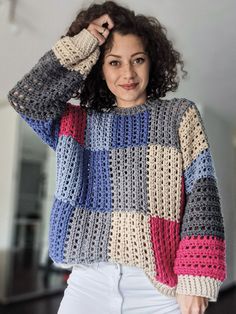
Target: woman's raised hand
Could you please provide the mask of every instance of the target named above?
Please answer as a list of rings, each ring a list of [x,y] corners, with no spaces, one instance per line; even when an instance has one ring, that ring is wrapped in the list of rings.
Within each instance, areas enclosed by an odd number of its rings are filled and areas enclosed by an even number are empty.
[[[109,34],[111,29],[114,27],[114,23],[113,22],[108,14],[105,14],[92,21],[89,25],[87,29],[92,35],[98,39],[99,45],[100,46],[105,42]]]

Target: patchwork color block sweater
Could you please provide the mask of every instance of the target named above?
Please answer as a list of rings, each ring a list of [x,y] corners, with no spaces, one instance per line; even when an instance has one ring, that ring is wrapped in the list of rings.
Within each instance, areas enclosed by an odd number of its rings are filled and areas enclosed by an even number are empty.
[[[73,105],[68,102],[80,87],[99,57],[100,52],[97,40],[84,28],[80,33],[73,37],[66,36],[59,40],[17,84],[9,93],[9,101],[16,110],[42,139],[56,151],[57,163],[57,184],[51,212],[49,242],[49,254],[54,262],[73,265],[103,261],[116,262],[142,268],[152,283],[162,293],[173,297],[177,293],[204,296],[215,302],[221,284],[225,277],[225,246],[223,221],[215,172],[207,137],[197,106],[191,101],[184,99],[161,100],[157,99],[148,100],[142,104],[127,108],[113,107],[107,111],[87,110],[79,105]]]

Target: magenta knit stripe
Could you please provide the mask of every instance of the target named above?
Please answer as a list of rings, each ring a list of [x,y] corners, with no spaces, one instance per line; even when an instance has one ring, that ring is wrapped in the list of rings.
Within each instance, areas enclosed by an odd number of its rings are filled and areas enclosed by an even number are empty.
[[[225,240],[210,236],[193,236],[191,237],[187,237],[181,240],[177,254],[174,270],[177,275],[209,276],[210,277],[222,281],[224,280],[226,271],[225,258]]]
[[[177,276],[174,274],[173,267],[179,240],[179,231],[180,227],[179,223],[162,218],[156,217],[150,217],[151,237],[151,241],[152,239],[154,253],[156,270],[156,280],[172,287],[176,286],[177,282]]]
[[[75,106],[68,104],[67,110],[65,112],[62,117],[60,127],[60,131],[59,136],[65,135],[66,136],[70,136],[80,144],[83,146],[85,141],[86,118],[87,115],[85,110],[78,106]]]

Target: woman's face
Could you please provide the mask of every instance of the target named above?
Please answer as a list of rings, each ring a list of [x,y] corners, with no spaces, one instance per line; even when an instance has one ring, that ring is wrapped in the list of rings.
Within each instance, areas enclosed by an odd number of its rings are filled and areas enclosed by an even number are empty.
[[[117,105],[120,107],[130,107],[144,103],[146,100],[146,89],[149,79],[150,60],[144,48],[141,38],[133,34],[123,35],[116,32],[113,35],[113,45],[111,49],[105,52],[103,66],[102,67],[104,78],[109,89],[116,97]]]

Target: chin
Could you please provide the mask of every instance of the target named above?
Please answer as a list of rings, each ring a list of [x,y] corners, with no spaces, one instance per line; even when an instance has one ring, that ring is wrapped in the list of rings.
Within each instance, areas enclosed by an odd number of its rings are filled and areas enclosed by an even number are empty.
[[[143,101],[139,101],[141,100],[137,97],[132,97],[128,98],[120,98],[121,100],[125,102],[129,102],[132,103],[137,102],[141,103]]]

